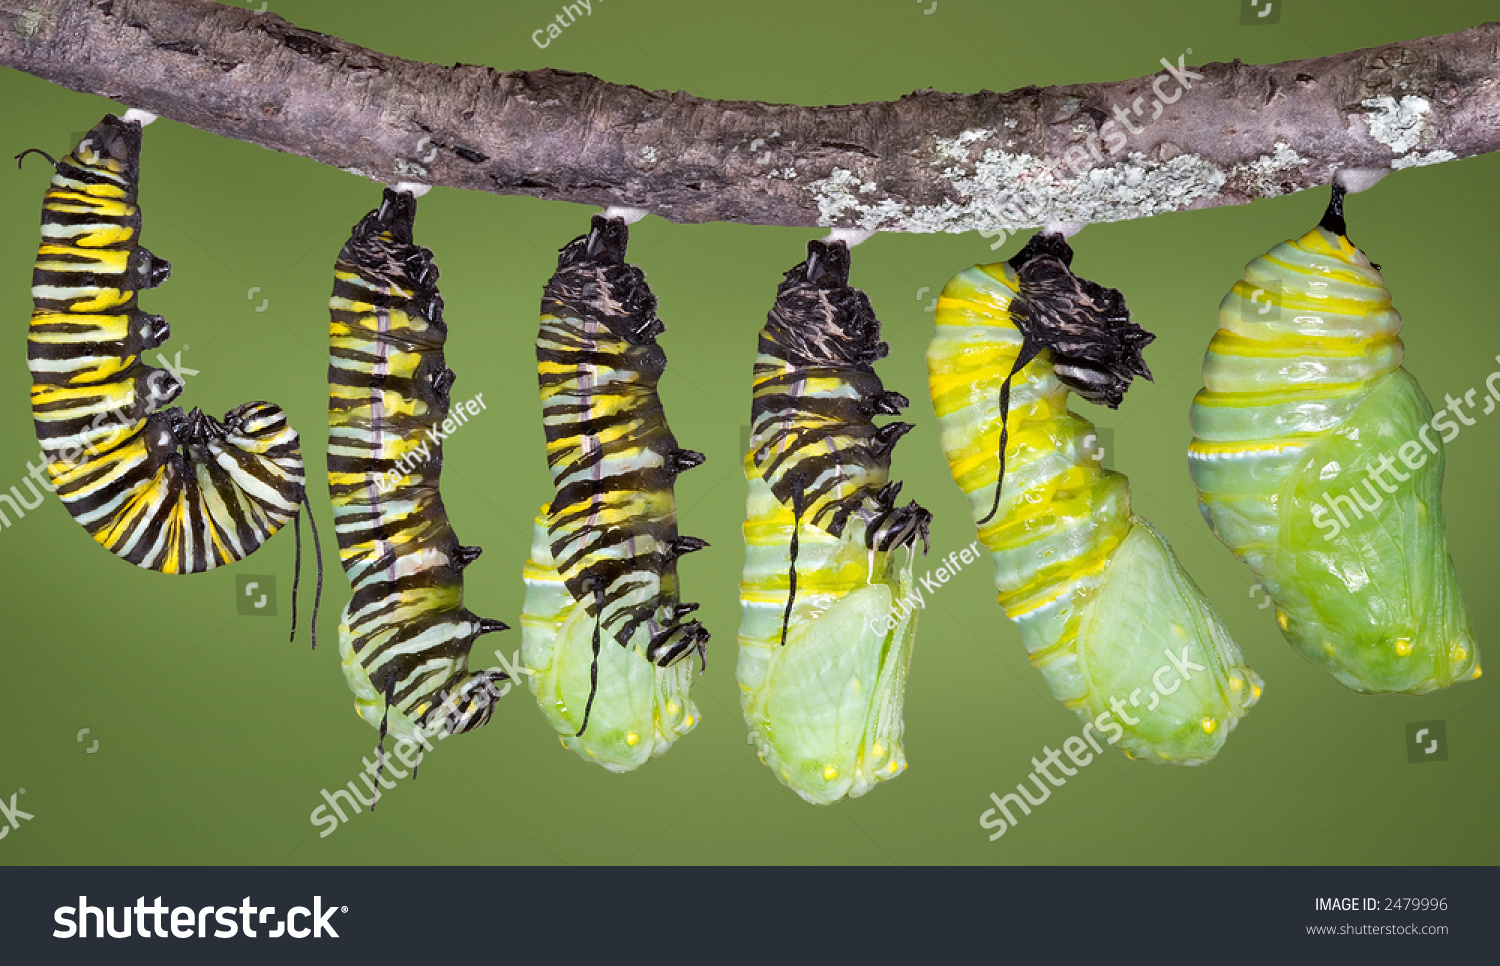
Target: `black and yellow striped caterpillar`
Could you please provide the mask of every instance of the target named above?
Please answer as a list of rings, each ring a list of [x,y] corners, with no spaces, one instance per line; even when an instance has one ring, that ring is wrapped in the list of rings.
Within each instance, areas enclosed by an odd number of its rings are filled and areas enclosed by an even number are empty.
[[[754,372],[751,439],[744,467],[749,486],[738,671],[743,710],[761,759],[798,795],[819,805],[862,794],[905,769],[902,745],[904,690],[915,634],[915,609],[904,604],[913,591],[912,563],[917,539],[927,544],[931,515],[915,502],[899,507],[894,503],[902,484],[889,481],[892,450],[912,424],[895,422],[876,428],[873,416],[898,414],[909,404],[905,396],[885,389],[872,365],[889,352],[866,294],[849,286],[850,252],[844,241],[811,241],[806,260],[787,273],[760,337]]]
[[[179,397],[184,384],[175,372],[144,365],[141,353],[162,346],[171,331],[164,318],[139,311],[136,293],[163,283],[170,274],[169,264],[138,244],[143,219],[137,204],[142,124],[107,114],[60,162],[49,158],[55,170],[44,200],[41,243],[34,268],[28,352],[34,422],[52,484],[67,510],[106,550],[139,567],[169,574],[201,573],[249,556],[289,520],[298,520],[307,496],[299,438],[280,408],[268,402],[246,402],[217,420],[197,410],[159,409]]]
[[[629,232],[623,219],[594,216],[590,231],[561,249],[557,270],[545,288],[537,354],[548,463],[556,490],[555,499],[536,517],[532,556],[524,571],[523,658],[534,695],[565,746],[613,771],[630,771],[667,749],[699,721],[689,693],[694,673],[688,655],[704,656],[709,633],[698,621],[686,619],[699,606],[679,601],[677,558],[707,545],[702,540],[678,535],[674,495],[675,477],[703,461],[702,454],[680,448],[666,421],[656,387],[667,360],[656,339],[665,327],[655,314],[656,302],[640,269],[624,261]],[[604,634],[620,647],[600,649]]]
[[[445,365],[443,348],[447,335],[431,252],[411,240],[416,203],[412,194],[386,189],[381,205],[359,222],[337,259],[331,309],[328,473],[340,558],[354,591],[340,625],[340,655],[358,713],[368,722],[407,740],[418,740],[417,727],[427,734],[468,732],[488,722],[507,674],[494,670],[470,673],[467,658],[478,635],[506,629],[501,621],[479,618],[463,607],[463,572],[480,554],[480,548],[460,545],[448,521],[438,489],[443,450],[437,430],[448,416],[454,372]]]

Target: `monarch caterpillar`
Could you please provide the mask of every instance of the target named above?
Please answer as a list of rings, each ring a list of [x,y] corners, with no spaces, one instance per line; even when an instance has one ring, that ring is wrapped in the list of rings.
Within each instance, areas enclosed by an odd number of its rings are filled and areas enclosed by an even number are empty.
[[[676,475],[702,462],[702,454],[680,448],[666,421],[656,388],[667,358],[655,340],[665,327],[655,314],[656,302],[640,269],[624,261],[629,231],[623,218],[593,217],[590,232],[566,244],[544,292],[536,351],[548,461],[557,494],[535,519],[532,555],[524,568],[523,655],[532,692],[564,746],[616,773],[634,770],[695,727],[700,717],[690,695],[693,653],[704,656],[709,633],[698,621],[684,619],[699,606],[679,601],[677,558],[708,545],[700,539],[678,535],[673,490]],[[620,647],[601,647],[605,635]]]
[[[1150,376],[1139,352],[1154,337],[1131,321],[1121,294],[1071,274],[1072,249],[1060,235],[1041,232],[1008,262],[972,267],[950,279],[937,302],[935,334],[927,352],[931,394],[952,476],[969,499],[982,544],[994,555],[998,600],[1019,627],[1030,658],[1056,697],[1129,756],[1176,763],[1200,763],[1216,754],[1227,734],[1261,694],[1261,685],[1214,612],[1155,529],[1131,511],[1128,481],[1090,456],[1094,425],[1067,409],[1069,391],[1115,408],[1133,376]]]
[[[737,673],[743,711],[761,759],[800,797],[817,805],[863,795],[879,781],[897,777],[907,765],[902,745],[904,690],[915,636],[916,608],[898,606],[913,593],[912,567],[917,539],[927,544],[931,515],[916,503],[895,506],[901,483],[888,482],[892,449],[912,424],[897,421],[876,429],[872,417],[897,414],[910,403],[899,393],[885,390],[872,365],[889,352],[867,296],[848,285],[851,255],[845,241],[810,241],[806,260],[787,272],[760,338],[754,370],[751,437],[744,465],[749,488],[744,536],[747,550],[740,590],[742,609]]]
[[[197,410],[161,409],[180,395],[185,385],[174,371],[145,366],[141,354],[164,344],[171,332],[165,318],[138,309],[137,292],[158,286],[170,276],[170,265],[138,243],[143,218],[137,203],[142,124],[132,113],[124,119],[108,114],[59,162],[32,148],[50,162],[55,170],[44,198],[41,242],[34,268],[28,354],[34,422],[52,484],[70,515],[109,552],[142,568],[168,574],[202,573],[249,556],[289,520],[297,520],[298,572],[300,578],[300,509],[307,501],[299,437],[280,408],[268,402],[249,402],[230,410],[221,422]]]
[[[1356,692],[1423,693],[1481,675],[1473,629],[1446,546],[1441,494],[1444,453],[1436,433],[1447,414],[1434,411],[1414,378],[1402,368],[1401,320],[1377,266],[1349,241],[1343,214],[1344,187],[1335,184],[1330,204],[1319,226],[1253,260],[1219,307],[1219,325],[1203,364],[1205,387],[1193,400],[1190,467],[1204,517],[1218,537],[1250,567],[1276,603],[1277,625],[1298,653]]]
[[[498,671],[468,672],[468,654],[478,635],[507,629],[501,621],[479,618],[463,607],[463,572],[480,554],[480,548],[461,545],[449,524],[438,488],[443,448],[436,430],[447,419],[454,372],[445,365],[443,349],[447,334],[431,251],[413,244],[414,195],[387,188],[380,206],[359,221],[337,259],[331,307],[328,475],[341,561],[354,590],[339,627],[343,672],[356,697],[355,710],[371,724],[407,740],[419,740],[416,731],[463,733],[487,724],[506,675]]]

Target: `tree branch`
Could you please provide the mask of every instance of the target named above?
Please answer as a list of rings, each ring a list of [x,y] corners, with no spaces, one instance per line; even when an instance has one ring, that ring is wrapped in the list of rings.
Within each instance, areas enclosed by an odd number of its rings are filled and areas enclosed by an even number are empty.
[[[638,207],[680,223],[712,221],[910,231],[1018,230],[1052,221],[1096,223],[1248,201],[1328,183],[1339,168],[1406,168],[1500,149],[1500,23],[1351,53],[1275,65],[1211,64],[1124,81],[966,94],[921,91],[891,102],[820,108],[717,100],[611,84],[589,75],[549,70],[502,72],[475,65],[440,66],[396,58],[299,28],[276,16],[199,0],[0,0],[0,63],[76,90],[100,94],[216,134],[308,157],[385,183],[414,182],[591,204]]]

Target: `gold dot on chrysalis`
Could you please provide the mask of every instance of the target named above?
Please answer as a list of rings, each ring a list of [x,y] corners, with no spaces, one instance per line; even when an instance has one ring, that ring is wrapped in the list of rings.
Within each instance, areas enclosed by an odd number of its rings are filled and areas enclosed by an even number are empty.
[[[1289,621],[1285,612],[1279,609],[1276,611],[1276,620],[1281,630],[1285,631],[1288,629]]]
[[[1243,686],[1243,682],[1238,676],[1232,676],[1230,679],[1230,685],[1232,690],[1238,692]]]
[[[1453,656],[1455,661],[1459,661],[1460,662],[1466,659],[1468,655],[1467,649],[1460,645],[1454,648]]]
[[[877,742],[872,747],[871,751],[875,757],[879,757],[883,755],[885,749],[881,743]]]
[[[675,701],[669,701],[666,706],[667,714],[675,714],[678,712],[679,708]]]
[[[1478,666],[1476,666],[1473,671],[1472,678],[1478,678],[1482,676],[1482,669]]]
[[[1252,692],[1253,696],[1257,699],[1262,695],[1263,691],[1262,687],[1259,685],[1254,685],[1252,688]]]
[[[1217,726],[1217,722],[1211,717],[1205,717],[1200,721],[1200,726],[1206,734],[1212,734]]]
[[[1395,650],[1398,655],[1404,657],[1409,655],[1412,650],[1412,641],[1408,638],[1399,638],[1394,641],[1395,646]]]
[[[640,735],[634,731],[630,731],[625,736],[625,741],[628,747],[633,747],[640,741]]]
[[[830,765],[825,768],[822,773],[824,779],[830,781],[838,777],[838,767]]]

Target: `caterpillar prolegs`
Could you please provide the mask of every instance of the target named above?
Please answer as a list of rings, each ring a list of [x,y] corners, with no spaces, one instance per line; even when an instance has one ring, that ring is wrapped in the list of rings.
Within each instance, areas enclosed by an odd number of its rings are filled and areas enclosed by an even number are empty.
[[[952,476],[969,498],[981,541],[994,557],[999,602],[1020,628],[1031,662],[1041,670],[1053,694],[1130,756],[1165,762],[1198,763],[1216,754],[1231,729],[1261,694],[1261,683],[1161,536],[1131,509],[1128,481],[1091,457],[1093,425],[1067,408],[1069,392],[1116,407],[1133,376],[1150,376],[1139,352],[1153,337],[1131,322],[1121,294],[1071,274],[1072,250],[1061,236],[1039,233],[1010,261],[969,268],[948,281],[937,303],[935,334],[927,352],[931,394]]]
[[[677,558],[707,545],[700,539],[678,535],[674,495],[675,477],[703,461],[701,454],[680,448],[666,421],[656,387],[667,360],[655,339],[666,328],[656,315],[656,301],[640,269],[625,262],[628,231],[622,219],[594,216],[590,231],[561,249],[557,270],[545,288],[536,350],[548,463],[557,495],[536,517],[532,555],[524,570],[523,657],[531,690],[564,746],[614,772],[630,771],[665,751],[700,720],[689,691],[695,675],[691,656],[703,657],[709,632],[690,615],[699,606],[679,600]]]
[[[341,561],[354,590],[339,627],[343,672],[356,697],[356,711],[370,724],[409,740],[418,740],[417,727],[427,734],[468,732],[488,722],[507,675],[494,670],[470,672],[469,652],[479,635],[507,629],[501,621],[479,618],[463,607],[463,572],[480,554],[480,548],[461,545],[448,522],[438,486],[442,461],[441,427],[448,415],[454,372],[446,366],[443,350],[447,334],[431,251],[414,245],[412,234],[416,203],[412,194],[386,189],[381,205],[357,224],[337,259],[331,307],[328,475]]]
[[[1278,626],[1297,652],[1355,691],[1422,693],[1480,676],[1479,656],[1470,619],[1446,545],[1441,496],[1445,442],[1458,428],[1434,409],[1402,363],[1401,320],[1377,266],[1349,241],[1342,210],[1343,188],[1338,187],[1319,226],[1251,261],[1219,308],[1219,326],[1204,360],[1205,387],[1193,401],[1190,467],[1204,517],[1219,538],[1247,563],[1275,602]]]
[[[751,439],[744,466],[749,487],[738,668],[742,707],[760,757],[786,785],[810,803],[824,804],[862,795],[907,766],[902,744],[904,691],[915,636],[916,608],[897,606],[913,593],[912,563],[918,538],[927,545],[930,514],[914,502],[897,507],[900,484],[889,481],[891,450],[912,424],[897,422],[876,428],[873,416],[897,414],[909,404],[902,394],[885,390],[872,365],[889,352],[866,295],[848,285],[851,253],[843,241],[812,241],[806,260],[787,272],[760,338],[754,373]]]
[[[142,130],[140,120],[106,115],[61,161],[52,161],[54,172],[44,200],[41,243],[34,267],[28,353],[34,421],[52,485],[71,516],[110,553],[142,568],[169,574],[201,573],[248,557],[289,520],[298,520],[307,495],[299,438],[279,406],[252,401],[231,409],[220,422],[198,410],[161,409],[182,394],[184,383],[174,371],[146,366],[141,355],[164,344],[171,332],[165,318],[140,311],[136,295],[167,280],[171,266],[139,244],[143,216],[137,204]]]

